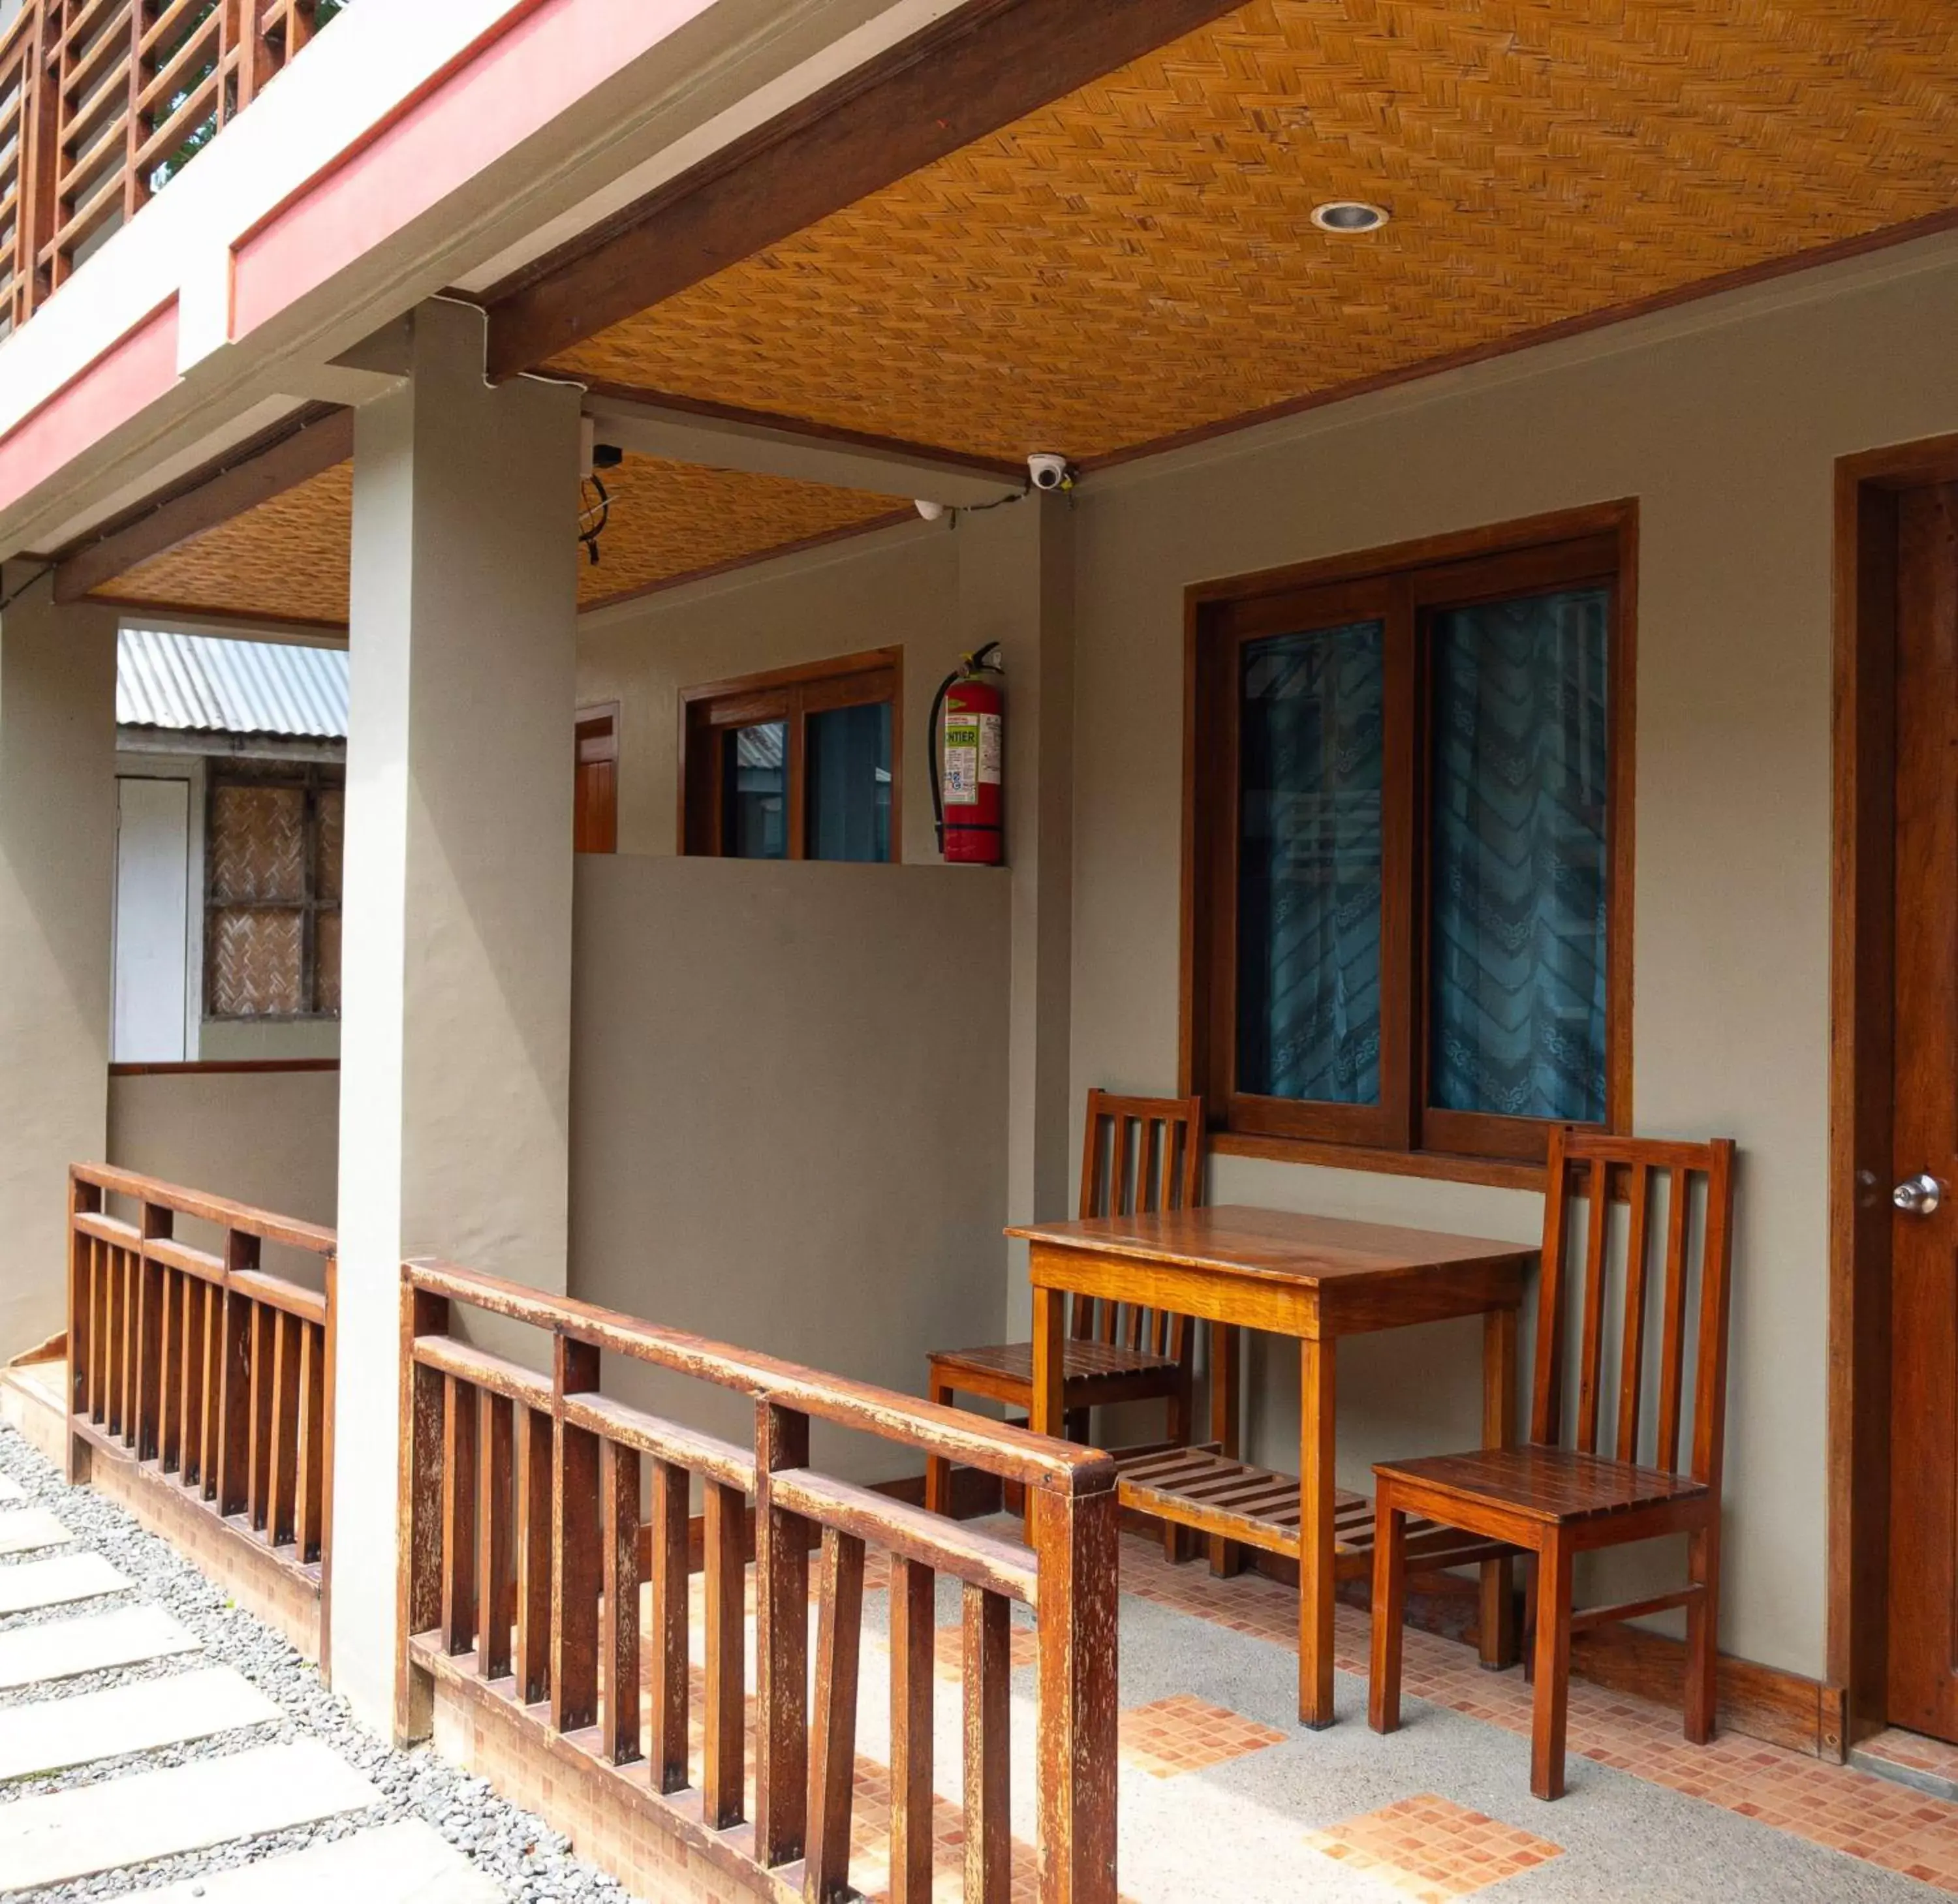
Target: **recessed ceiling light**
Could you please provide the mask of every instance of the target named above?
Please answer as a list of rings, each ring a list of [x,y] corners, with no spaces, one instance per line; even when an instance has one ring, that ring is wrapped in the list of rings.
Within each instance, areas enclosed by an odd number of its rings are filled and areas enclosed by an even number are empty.
[[[1382,207],[1362,201],[1336,201],[1320,204],[1311,213],[1312,223],[1323,230],[1341,234],[1364,233],[1376,230],[1387,223],[1390,214]]]

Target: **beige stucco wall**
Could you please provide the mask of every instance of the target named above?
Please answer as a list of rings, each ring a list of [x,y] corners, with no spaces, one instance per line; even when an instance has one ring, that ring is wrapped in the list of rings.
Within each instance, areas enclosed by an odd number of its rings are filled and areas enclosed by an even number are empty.
[[[821,659],[898,644],[903,652],[902,840],[905,861],[936,861],[930,792],[920,744],[935,688],[960,657],[956,533],[950,518],[887,530],[581,618],[578,698],[581,707],[613,700],[620,703],[618,846],[624,854],[673,855],[676,846],[680,691],[683,688]]]
[[[580,859],[577,875],[574,969],[571,1291],[580,1298],[835,1371],[921,1393],[928,1349],[997,1339],[1002,1312],[1000,1228],[1004,1220],[1008,914],[1006,876],[976,869],[621,856]],[[608,1364],[607,1389],[739,1440],[752,1433],[748,1403],[692,1384],[637,1381],[620,1358]],[[923,1471],[905,1451],[818,1435],[817,1458],[866,1479]]]
[[[1329,410],[1085,485],[1079,523],[1073,1083],[1163,1091],[1176,1082],[1183,587],[1193,582],[1619,496],[1640,498],[1634,1093],[1637,1127],[1651,1133],[1734,1135],[1741,1147],[1723,1643],[1744,1656],[1817,1675],[1823,1670],[1830,658],[1832,462],[1842,454],[1958,428],[1958,248],[1945,242],[1616,329]],[[1359,1482],[1371,1458],[1475,1439],[1475,1330],[1451,1326],[1351,1344],[1341,1352],[1342,1475]],[[1532,1238],[1541,1200],[1516,1192],[1223,1158],[1213,1166],[1212,1197]],[[1288,1466],[1296,1460],[1296,1370],[1288,1355],[1254,1358],[1257,1453]]]
[[[108,1159],[116,1165],[330,1228],[337,1220],[339,1076],[331,1070],[306,1071],[173,1073],[111,1075],[108,1085]],[[297,1254],[268,1251],[264,1267],[318,1286],[319,1277],[312,1261]],[[204,1240],[187,1226],[183,1233],[197,1242]]]

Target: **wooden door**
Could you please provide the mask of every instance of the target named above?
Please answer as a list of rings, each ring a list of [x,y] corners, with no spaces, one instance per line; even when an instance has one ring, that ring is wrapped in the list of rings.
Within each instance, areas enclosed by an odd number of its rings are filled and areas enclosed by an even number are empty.
[[[616,852],[617,773],[616,710],[607,708],[581,710],[576,722],[574,848],[579,853],[610,853]]]
[[[1909,489],[1897,497],[1894,1128],[1892,1236],[1892,1424],[1888,1715],[1892,1722],[1958,1742],[1958,483]]]

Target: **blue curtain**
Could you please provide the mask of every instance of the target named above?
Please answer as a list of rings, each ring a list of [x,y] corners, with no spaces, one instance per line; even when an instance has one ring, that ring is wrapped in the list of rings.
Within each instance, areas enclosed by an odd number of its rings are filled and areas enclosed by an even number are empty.
[[[1438,1108],[1595,1122],[1605,1117],[1608,591],[1595,588],[1449,610],[1434,618],[1430,647],[1433,722],[1430,903],[1430,1102]]]
[[[1240,688],[1240,804],[1237,906],[1237,1089],[1245,1093],[1345,1104],[1376,1104],[1380,1098],[1381,849],[1384,628],[1371,622],[1247,643],[1243,652]]]

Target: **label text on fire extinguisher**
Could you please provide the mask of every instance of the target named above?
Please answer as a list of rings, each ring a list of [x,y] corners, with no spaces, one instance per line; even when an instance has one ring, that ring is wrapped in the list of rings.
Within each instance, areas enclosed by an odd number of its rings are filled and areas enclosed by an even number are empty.
[[[944,724],[944,802],[949,806],[977,805],[981,784],[998,785],[1001,779],[1001,720],[996,713],[948,714]]]

